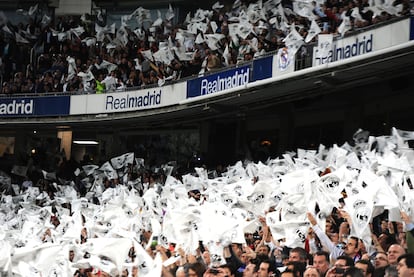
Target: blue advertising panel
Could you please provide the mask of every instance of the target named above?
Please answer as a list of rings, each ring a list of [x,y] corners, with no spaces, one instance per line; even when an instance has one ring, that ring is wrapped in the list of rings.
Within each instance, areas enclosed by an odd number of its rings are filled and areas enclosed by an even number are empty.
[[[411,17],[410,20],[410,40],[414,40],[414,17]]]
[[[70,96],[47,96],[43,97],[39,97],[9,98],[0,98],[0,117],[27,117],[48,116],[69,115],[70,101]]]
[[[253,68],[252,81],[262,80],[264,79],[271,78],[272,76],[273,56],[268,56],[270,57],[266,57],[258,59],[253,61]]]
[[[246,65],[241,67],[205,76],[192,80],[187,81],[187,98],[195,97],[203,95],[206,95],[229,89],[234,88],[248,84],[250,80],[250,65]]]

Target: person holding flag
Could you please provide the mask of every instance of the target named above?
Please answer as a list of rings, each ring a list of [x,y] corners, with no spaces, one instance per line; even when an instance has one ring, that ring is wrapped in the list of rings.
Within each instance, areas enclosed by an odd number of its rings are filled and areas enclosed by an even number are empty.
[[[358,261],[361,257],[360,252],[360,239],[356,237],[352,236],[349,237],[344,248],[338,248],[329,238],[323,230],[319,227],[315,218],[312,214],[308,212],[307,216],[313,230],[320,240],[322,245],[327,248],[330,253],[331,260],[336,260],[340,256],[345,255],[351,257],[354,261],[354,262]]]

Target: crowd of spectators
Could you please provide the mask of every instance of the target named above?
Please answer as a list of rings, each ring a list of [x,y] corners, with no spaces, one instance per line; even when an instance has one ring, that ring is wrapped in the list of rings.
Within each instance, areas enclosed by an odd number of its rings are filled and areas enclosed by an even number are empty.
[[[162,85],[167,82],[216,70],[250,60],[285,46],[284,40],[294,28],[305,39],[310,31],[312,20],[318,24],[321,33],[342,34],[396,17],[409,15],[411,6],[409,0],[384,1],[334,0],[306,2],[280,1],[253,2],[236,0],[232,6],[224,6],[217,2],[210,11],[199,10],[181,22],[174,15],[174,11],[171,7],[164,17],[151,22],[149,11],[139,7],[133,14],[122,17],[122,24],[107,26],[106,21],[100,14],[96,16],[85,15],[81,17],[69,16],[50,18],[34,7],[27,16],[27,21],[14,25],[2,16],[3,27],[0,36],[0,46],[2,86],[1,94],[74,92],[85,93],[98,93],[152,85]],[[346,18],[350,20],[346,28],[339,28]],[[138,28],[132,28],[131,19],[137,19]]]
[[[318,155],[312,151],[285,155],[283,159],[270,160],[265,164],[239,163],[221,171],[195,168],[191,174],[179,175],[174,165],[168,164],[151,169],[145,167],[145,161],[129,153],[114,158],[100,166],[86,164],[74,170],[72,177],[42,171],[42,177],[36,182],[27,176],[27,171],[14,171],[15,177],[22,177],[19,182],[9,182],[10,189],[3,192],[0,203],[1,240],[0,270],[5,274],[13,272],[15,276],[29,276],[27,269],[42,275],[33,276],[127,276],[202,277],[274,276],[293,277],[376,277],[391,276],[406,277],[414,275],[414,224],[409,203],[397,207],[398,215],[392,215],[392,208],[386,209],[380,204],[375,212],[365,210],[354,213],[348,202],[351,193],[359,190],[358,181],[367,169],[349,170],[358,173],[336,197],[331,213],[324,218],[316,211],[323,208],[325,203],[319,201],[315,208],[308,206],[301,210],[301,201],[297,198],[295,203],[282,206],[283,199],[298,193],[295,182],[289,176],[299,177],[304,167],[317,173],[317,180],[310,191],[299,192],[300,197],[313,198],[318,187],[316,182],[335,184],[329,177],[341,176],[344,168],[358,167],[356,160],[372,162],[365,165],[379,178],[370,177],[376,187],[380,187],[385,168],[395,173],[395,165],[389,161],[383,168],[376,163],[386,156],[386,147],[392,145],[396,155],[407,154],[409,148],[404,139],[412,140],[414,134],[407,132],[394,133],[393,136],[370,138],[355,138],[355,145],[320,149],[320,161],[316,161]],[[387,205],[392,206],[393,194],[397,195],[399,189],[403,190],[404,204],[414,200],[414,190],[411,184],[404,182],[391,189],[382,188],[369,197],[379,202],[384,201],[377,196],[386,193]],[[285,225],[296,224],[304,226],[306,231],[293,242],[280,226],[274,225],[274,214]],[[361,225],[361,217],[372,217],[367,228],[369,238],[356,236]],[[290,208],[307,213],[294,215],[292,224],[285,211]],[[280,200],[272,195],[279,186],[286,186]],[[405,171],[411,176],[414,165],[406,159]],[[236,236],[238,226],[243,226],[243,238]],[[7,189],[5,176],[1,176],[2,190]],[[300,218],[306,218],[306,224],[296,222]],[[373,185],[366,179],[365,188]],[[377,153],[378,160],[373,157],[371,151]],[[233,226],[229,236],[227,226]],[[273,174],[284,171],[283,176]],[[237,225],[231,224],[235,216]],[[313,178],[308,174],[303,180]],[[345,165],[337,169],[338,163]],[[260,202],[266,198],[271,202]]]

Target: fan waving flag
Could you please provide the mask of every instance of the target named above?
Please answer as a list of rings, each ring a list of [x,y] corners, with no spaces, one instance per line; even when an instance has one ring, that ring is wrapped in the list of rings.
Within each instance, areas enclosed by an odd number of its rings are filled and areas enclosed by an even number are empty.
[[[308,43],[317,35],[322,32],[319,26],[313,18],[311,25],[308,31],[308,33],[305,39],[305,42]]]
[[[346,33],[347,32],[352,29],[351,21],[349,16],[345,16],[344,14],[342,22],[338,28],[338,32],[341,34],[342,38]]]
[[[133,164],[134,160],[134,153],[132,152],[130,152],[117,157],[111,159],[111,163],[114,169],[119,169],[125,167],[125,166]]]
[[[297,31],[295,28],[296,27],[292,24],[290,33],[287,35],[283,41],[285,42],[286,48],[287,46],[289,50],[289,54],[292,56],[294,56],[299,49],[304,43],[303,38]]]
[[[352,183],[352,189],[347,188],[347,198],[344,199],[345,203],[344,209],[348,212],[351,217],[352,221],[352,226],[351,231],[358,237],[362,239],[369,240],[369,238],[364,237],[367,233],[367,228],[369,231],[369,223],[371,222],[374,209],[374,198],[376,195],[378,190],[378,186],[376,184],[378,177],[373,173],[366,169],[363,169],[360,173],[357,181]]]

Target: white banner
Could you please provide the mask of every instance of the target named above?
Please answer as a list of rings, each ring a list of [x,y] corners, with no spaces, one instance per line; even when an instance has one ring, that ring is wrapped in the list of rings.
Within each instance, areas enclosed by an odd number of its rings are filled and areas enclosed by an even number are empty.
[[[284,47],[279,49],[277,54],[273,56],[273,62],[272,77],[280,76],[280,75],[288,73],[294,72],[295,57],[294,56],[289,54],[289,49],[286,47]]]
[[[163,107],[178,104],[179,101],[186,99],[186,82],[182,82],[175,84],[161,87],[157,87],[146,89],[130,91],[99,94],[77,95],[71,96],[70,115],[86,114],[99,114],[119,112],[136,111]]]
[[[325,63],[323,59],[327,57],[329,57],[330,53],[332,53],[333,47],[333,34],[319,34],[318,37],[318,44],[317,49],[315,54],[317,60],[321,60],[323,62],[321,63]]]
[[[315,66],[349,58],[380,50],[407,42],[410,40],[410,19],[406,19],[395,23],[357,34],[357,35],[344,38],[333,41],[332,50],[326,55],[321,55],[319,52],[319,44],[313,48],[313,60],[312,65]]]

